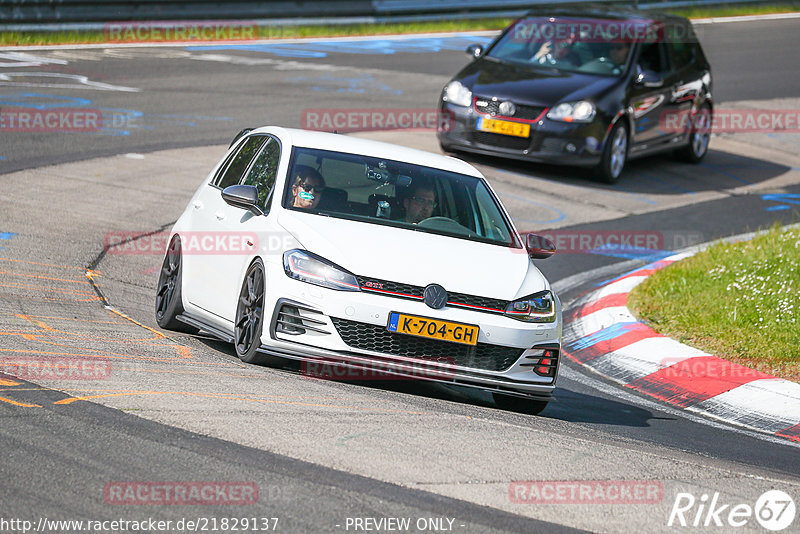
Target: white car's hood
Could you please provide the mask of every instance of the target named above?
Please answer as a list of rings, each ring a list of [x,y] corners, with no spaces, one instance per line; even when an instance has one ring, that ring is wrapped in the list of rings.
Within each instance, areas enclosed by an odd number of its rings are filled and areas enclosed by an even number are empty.
[[[506,300],[512,300],[545,289],[549,289],[549,285],[541,273],[531,263],[525,250],[482,243],[416,231],[292,211],[281,213],[278,222],[309,251],[319,255],[360,276],[421,286],[436,282],[449,291]]]

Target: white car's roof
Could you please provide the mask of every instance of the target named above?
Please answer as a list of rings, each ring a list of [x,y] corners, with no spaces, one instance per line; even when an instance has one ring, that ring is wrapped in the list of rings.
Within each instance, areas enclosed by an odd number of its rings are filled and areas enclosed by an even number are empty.
[[[346,135],[315,131],[270,126],[256,129],[255,132],[272,133],[287,141],[294,146],[356,154],[407,162],[420,165],[483,178],[482,174],[470,164],[455,158],[393,144],[370,140]]]

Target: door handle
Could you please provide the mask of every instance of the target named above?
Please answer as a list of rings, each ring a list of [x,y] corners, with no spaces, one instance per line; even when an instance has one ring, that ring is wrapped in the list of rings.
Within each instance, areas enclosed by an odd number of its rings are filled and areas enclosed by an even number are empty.
[[[221,221],[225,219],[225,214],[222,212],[216,212],[215,215],[216,219]]]

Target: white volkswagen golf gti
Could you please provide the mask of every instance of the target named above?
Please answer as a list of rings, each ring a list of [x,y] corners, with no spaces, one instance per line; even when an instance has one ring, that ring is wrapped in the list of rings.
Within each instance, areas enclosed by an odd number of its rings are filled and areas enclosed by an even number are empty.
[[[552,244],[543,239],[523,240],[486,179],[472,166],[457,159],[388,144],[341,135],[271,127],[241,131],[226,154],[200,186],[172,230],[157,288],[156,320],[163,329],[202,330],[233,343],[241,361],[264,364],[282,357],[351,370],[379,369],[386,377],[410,377],[491,391],[497,406],[538,414],[552,396],[558,372],[562,327],[560,302],[532,260],[553,254]]]

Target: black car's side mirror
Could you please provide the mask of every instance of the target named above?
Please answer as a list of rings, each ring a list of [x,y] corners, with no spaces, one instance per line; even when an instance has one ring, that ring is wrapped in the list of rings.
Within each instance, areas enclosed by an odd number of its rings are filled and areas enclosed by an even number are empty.
[[[556,251],[556,246],[552,241],[544,237],[534,234],[527,234],[525,237],[525,244],[529,257],[533,259],[546,259],[552,256]]]
[[[662,87],[664,82],[663,78],[655,72],[645,69],[638,65],[637,66],[637,73],[634,81],[635,85],[651,88],[655,88]]]
[[[222,192],[222,197],[225,202],[232,206],[248,210],[256,215],[263,215],[263,211],[258,205],[258,191],[257,187],[250,185],[232,185],[225,188]]]
[[[466,49],[466,53],[475,58],[479,57],[483,54],[484,50],[483,45],[477,44],[470,44]]]

